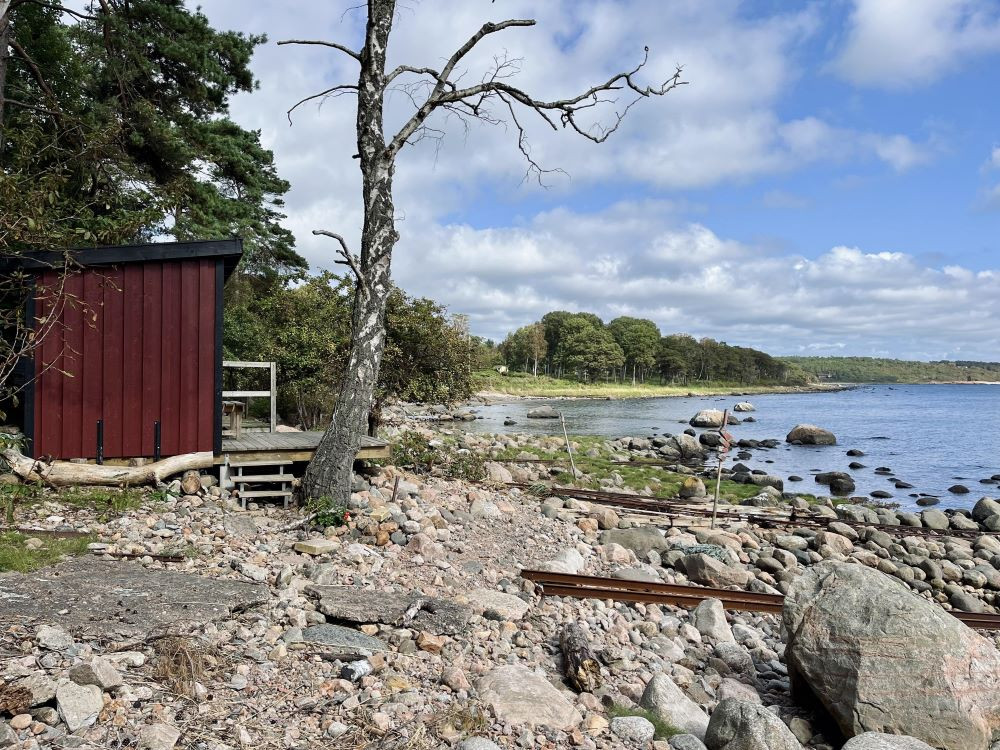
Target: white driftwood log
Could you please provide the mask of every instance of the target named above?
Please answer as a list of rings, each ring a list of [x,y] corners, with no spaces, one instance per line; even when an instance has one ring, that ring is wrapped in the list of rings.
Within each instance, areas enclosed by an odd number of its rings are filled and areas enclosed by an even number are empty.
[[[178,455],[141,466],[129,467],[89,464],[81,464],[64,461],[55,461],[48,463],[27,457],[15,449],[7,448],[0,453],[13,472],[26,481],[38,481],[54,487],[71,486],[134,486],[159,483],[172,476],[188,470],[210,468],[213,464],[213,455],[210,451]]]

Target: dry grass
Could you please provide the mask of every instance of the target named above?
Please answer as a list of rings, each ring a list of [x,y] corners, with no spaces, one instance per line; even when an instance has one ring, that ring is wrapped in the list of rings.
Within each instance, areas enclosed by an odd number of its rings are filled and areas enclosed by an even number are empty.
[[[202,639],[193,636],[165,635],[153,641],[152,646],[154,652],[153,667],[153,677],[173,692],[192,699],[196,696],[196,683],[204,683],[214,677],[221,667],[221,660],[217,649],[209,645]]]
[[[454,706],[446,711],[430,715],[423,715],[408,723],[384,733],[379,730],[373,719],[374,711],[367,707],[362,707],[343,720],[352,726],[348,732],[325,745],[330,750],[356,750],[360,748],[378,748],[382,750],[436,750],[464,737],[484,733],[488,728],[489,722],[481,710],[472,705]]]

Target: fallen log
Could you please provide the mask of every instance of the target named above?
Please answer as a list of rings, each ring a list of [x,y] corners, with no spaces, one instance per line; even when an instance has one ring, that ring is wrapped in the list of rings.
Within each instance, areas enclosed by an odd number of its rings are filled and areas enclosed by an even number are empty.
[[[565,627],[561,634],[560,643],[563,656],[563,671],[570,684],[580,692],[594,692],[602,683],[600,671],[600,665],[592,651],[583,628],[574,622]]]
[[[192,453],[173,456],[141,466],[129,467],[74,463],[65,461],[53,461],[49,463],[27,457],[15,449],[7,447],[0,455],[15,474],[25,481],[38,482],[54,487],[77,486],[135,486],[161,483],[167,478],[188,470],[199,470],[213,467],[213,454],[209,452]]]

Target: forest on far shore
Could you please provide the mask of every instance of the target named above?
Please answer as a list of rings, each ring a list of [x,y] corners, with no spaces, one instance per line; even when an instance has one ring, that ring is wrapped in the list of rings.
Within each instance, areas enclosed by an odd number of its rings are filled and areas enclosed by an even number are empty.
[[[821,381],[861,383],[914,383],[1000,381],[1000,363],[972,361],[932,361],[928,362],[866,357],[780,357],[782,361],[807,372]]]

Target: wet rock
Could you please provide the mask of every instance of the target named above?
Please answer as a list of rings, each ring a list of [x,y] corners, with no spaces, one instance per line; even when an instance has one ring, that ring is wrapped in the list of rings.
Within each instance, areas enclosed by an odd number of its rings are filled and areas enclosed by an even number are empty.
[[[949,487],[948,491],[954,494],[967,494],[970,492],[969,488],[964,485],[960,484],[956,484]]]
[[[723,424],[724,411],[714,409],[706,409],[700,411],[690,419],[689,424],[694,427],[707,428],[720,428]]]
[[[535,408],[528,411],[526,417],[533,419],[558,419],[560,416],[559,412],[550,405],[547,405]]]
[[[798,424],[786,435],[786,442],[791,443],[797,443],[805,445],[832,445],[836,444],[836,438],[833,433],[817,426],[808,424]]]
[[[734,412],[751,412],[755,411],[755,407],[749,402],[744,401],[735,404],[733,408]]]

